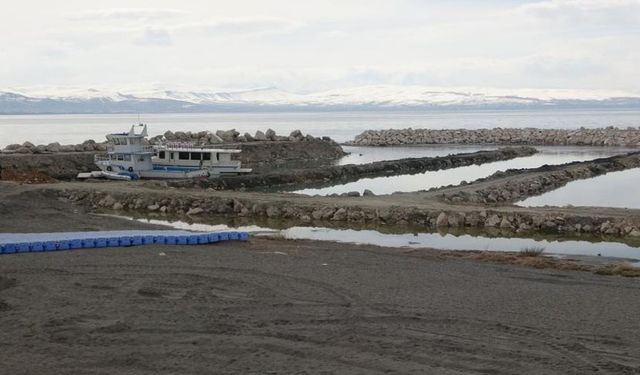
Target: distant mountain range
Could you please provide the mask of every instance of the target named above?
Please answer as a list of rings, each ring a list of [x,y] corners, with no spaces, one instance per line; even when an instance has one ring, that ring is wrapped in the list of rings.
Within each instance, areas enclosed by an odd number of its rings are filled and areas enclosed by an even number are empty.
[[[555,90],[528,89],[522,90],[463,88],[440,88],[413,86],[396,86],[383,85],[338,89],[304,94],[287,92],[276,88],[268,88],[240,91],[172,90],[165,89],[120,91],[89,88],[40,88],[0,90],[0,114],[20,114],[125,113],[214,112],[227,111],[328,111],[351,110],[448,110],[481,109],[583,109],[587,108],[600,109],[617,108],[640,109],[640,94],[617,91]]]

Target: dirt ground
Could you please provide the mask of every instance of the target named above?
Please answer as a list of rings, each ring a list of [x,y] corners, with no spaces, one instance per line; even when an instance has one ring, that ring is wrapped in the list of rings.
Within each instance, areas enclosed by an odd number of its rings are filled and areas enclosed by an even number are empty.
[[[430,250],[419,254],[399,249],[320,242],[275,240],[253,237],[249,242],[194,246],[154,246],[47,253],[0,255],[0,374],[72,374],[335,373],[532,374],[640,374],[640,280],[572,271],[542,270],[461,259],[444,259]],[[113,218],[92,216],[76,207],[42,194],[19,194],[6,186],[0,188],[0,232],[114,229],[149,226]]]

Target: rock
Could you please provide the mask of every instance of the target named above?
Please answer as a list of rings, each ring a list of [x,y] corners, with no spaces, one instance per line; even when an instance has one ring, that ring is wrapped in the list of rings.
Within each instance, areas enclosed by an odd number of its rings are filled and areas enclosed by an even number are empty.
[[[293,141],[296,142],[304,140],[304,136],[300,130],[295,130],[290,133],[289,138],[288,136],[289,141]]]
[[[212,133],[208,133],[206,137],[205,136],[207,144],[217,144],[224,143],[224,140],[217,135]]]
[[[300,218],[301,221],[305,223],[308,223],[312,221],[310,216],[308,215],[302,215]]]
[[[448,218],[447,214],[445,212],[441,212],[438,216],[436,220],[436,226],[439,227],[446,227],[449,225]]]
[[[36,147],[33,143],[27,141],[22,144],[22,147],[32,150],[33,149]]]
[[[275,131],[271,129],[268,129],[265,134],[266,139],[271,141],[275,141],[277,140],[277,136]]]
[[[256,132],[254,138],[257,141],[266,141],[268,140],[264,132],[263,132],[259,130],[257,131]]]
[[[500,223],[500,228],[505,229],[512,229],[514,228],[510,221],[506,218],[506,217],[502,219]]]
[[[633,229],[628,235],[632,237],[640,237],[640,230],[636,229]]]
[[[247,142],[251,142],[255,140],[255,139],[250,133],[246,132],[244,133],[244,137]]]
[[[333,221],[342,221],[346,220],[347,216],[347,212],[346,209],[342,208],[339,208],[334,214],[331,219]]]
[[[4,150],[9,151],[14,151],[22,147],[22,145],[18,144],[11,144],[7,146],[6,146]]]
[[[172,131],[168,131],[164,133],[164,138],[169,141],[171,141],[175,140],[175,136],[173,132]]]
[[[346,192],[346,196],[351,197],[360,197],[360,193],[357,191],[351,191],[347,193]]]
[[[224,142],[230,142],[228,143],[234,142],[236,141],[240,133],[235,130],[236,129],[232,129],[227,131],[218,130],[216,133],[217,136],[221,138]]]
[[[266,210],[266,215],[270,218],[280,217],[281,212],[279,208],[275,206],[268,206]]]
[[[112,205],[112,209],[118,211],[123,209],[125,207],[119,202],[117,202]]]
[[[148,206],[147,205],[147,209],[150,211],[156,211],[161,207],[157,204],[153,204]]]
[[[501,220],[499,216],[495,214],[492,215],[486,219],[485,223],[485,227],[494,227],[498,226],[501,222]]]
[[[198,215],[204,212],[204,210],[200,207],[193,207],[189,209],[186,214],[189,216],[193,216]]]
[[[372,190],[366,189],[364,190],[362,195],[365,196],[375,196],[375,194],[371,191]]]

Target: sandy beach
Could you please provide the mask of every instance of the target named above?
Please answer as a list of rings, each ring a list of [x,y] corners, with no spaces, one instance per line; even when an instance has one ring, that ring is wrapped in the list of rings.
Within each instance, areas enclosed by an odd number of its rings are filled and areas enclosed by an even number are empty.
[[[253,237],[251,241],[198,246],[154,246],[32,254],[4,255],[0,258],[0,349],[4,371],[14,374],[85,373],[175,374],[216,373],[364,373],[407,372],[449,374],[478,373],[505,374],[541,374],[636,373],[640,365],[640,328],[636,314],[640,309],[640,287],[639,280],[574,271],[543,270],[464,259],[442,258],[437,252],[307,241],[289,241]],[[0,192],[0,228],[6,232],[26,231],[149,228],[144,224],[91,215],[78,206],[37,194],[16,200],[11,189]]]

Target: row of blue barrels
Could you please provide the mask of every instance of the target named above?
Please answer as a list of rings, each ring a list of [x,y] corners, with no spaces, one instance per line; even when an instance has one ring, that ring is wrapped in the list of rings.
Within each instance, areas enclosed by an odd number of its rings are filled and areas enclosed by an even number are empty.
[[[42,252],[66,250],[114,247],[125,247],[143,245],[193,245],[214,243],[222,241],[235,240],[246,241],[249,237],[248,232],[241,232],[229,231],[227,232],[219,232],[177,235],[161,235],[127,236],[107,237],[36,242],[21,242],[0,244],[0,254],[5,254],[29,252]]]

